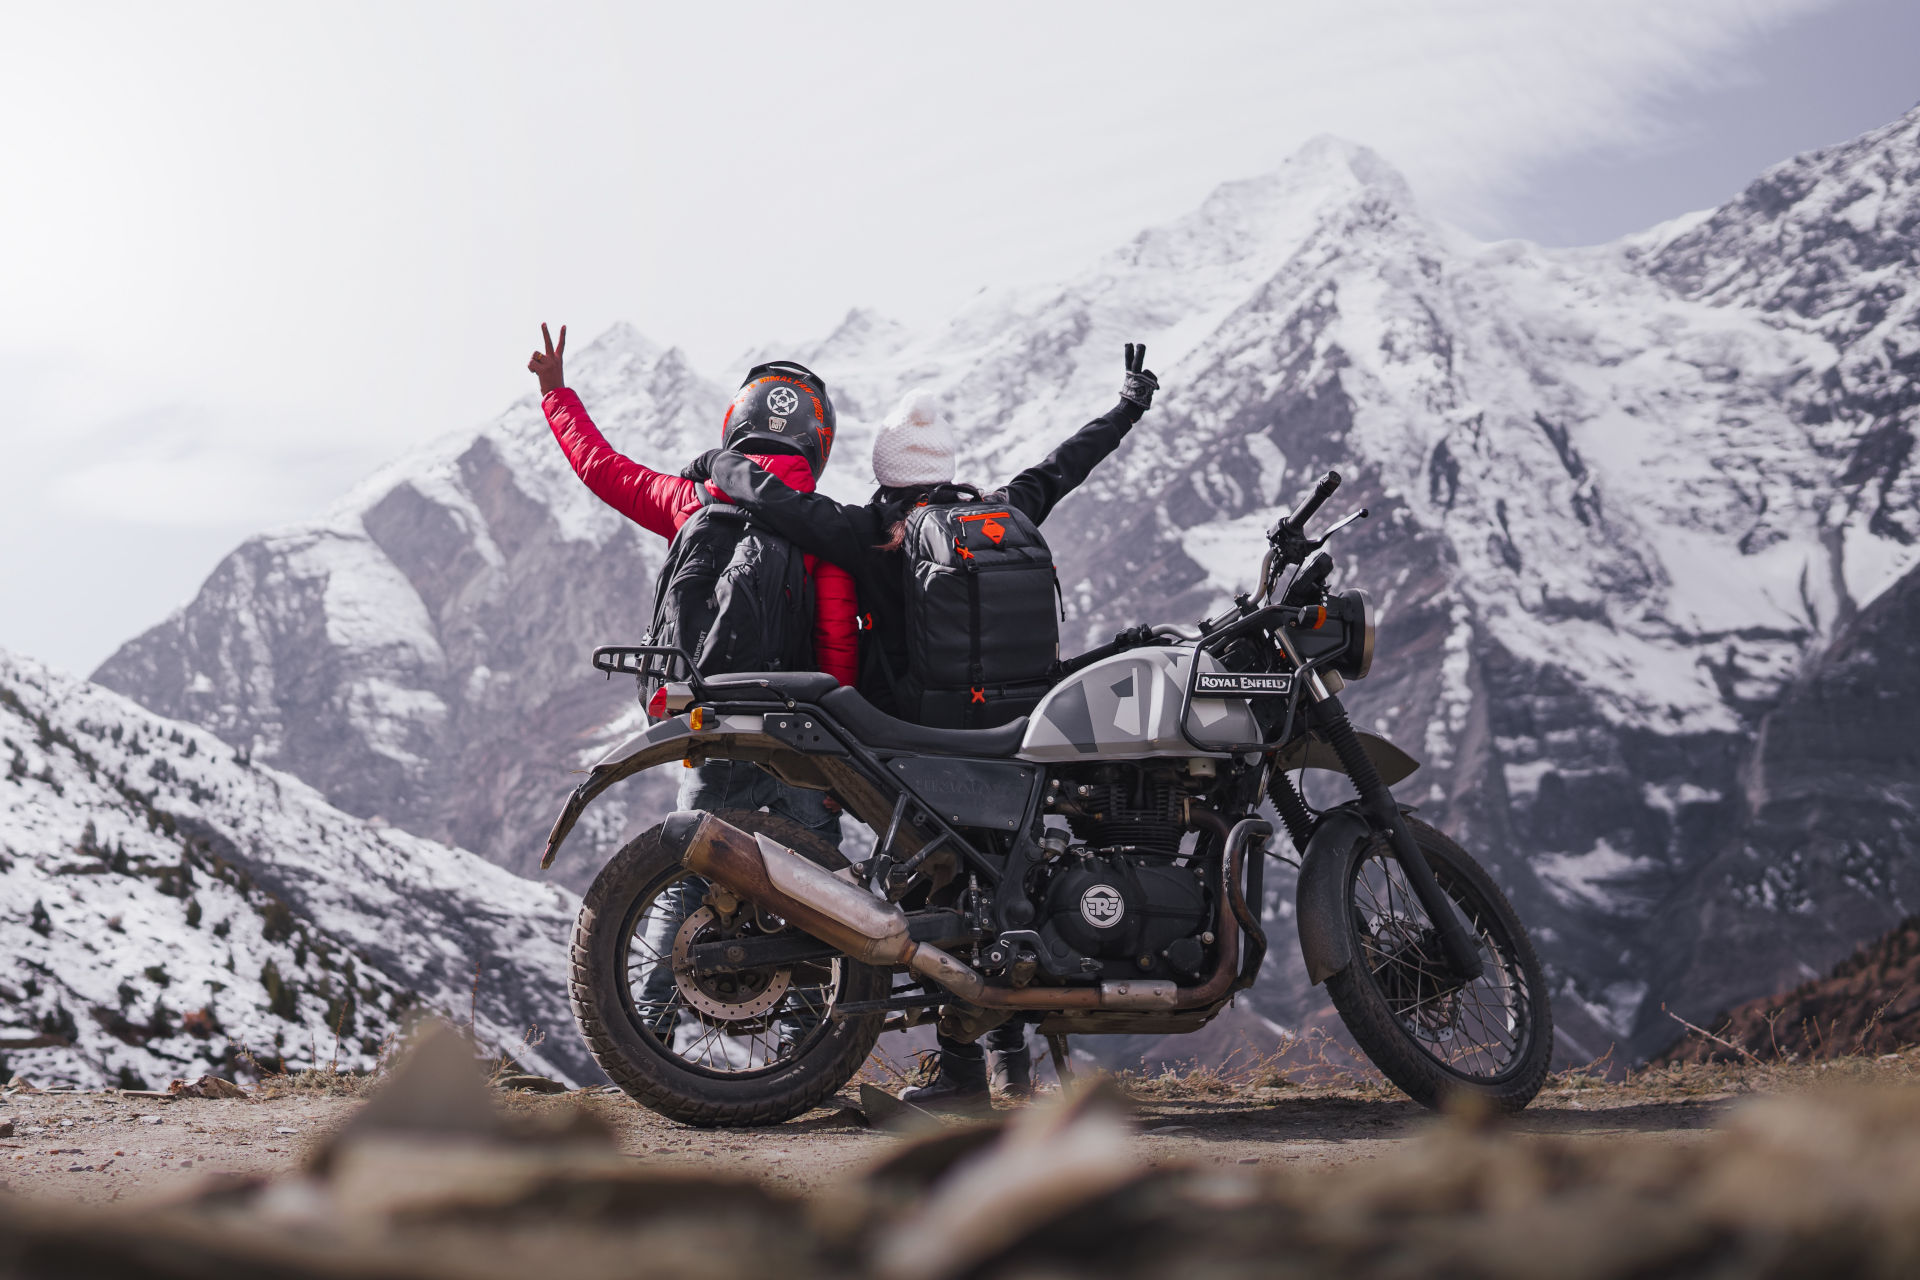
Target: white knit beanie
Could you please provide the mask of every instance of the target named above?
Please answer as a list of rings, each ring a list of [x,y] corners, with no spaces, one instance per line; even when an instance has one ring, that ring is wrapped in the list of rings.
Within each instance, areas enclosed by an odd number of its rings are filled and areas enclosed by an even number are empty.
[[[910,390],[884,420],[873,446],[873,470],[879,485],[895,488],[948,483],[954,479],[956,449],[953,434],[939,410],[936,397],[927,389]]]

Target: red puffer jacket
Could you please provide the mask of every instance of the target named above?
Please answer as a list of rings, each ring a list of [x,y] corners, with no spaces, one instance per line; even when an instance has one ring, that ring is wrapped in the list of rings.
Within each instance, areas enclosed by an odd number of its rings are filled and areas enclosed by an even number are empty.
[[[701,504],[694,480],[657,472],[616,452],[596,428],[576,393],[568,387],[547,394],[541,403],[548,423],[574,470],[596,496],[635,522],[669,540]],[[846,685],[854,685],[857,675],[857,605],[853,581],[846,569],[808,554],[804,563],[814,582],[816,601],[814,638],[819,668]],[[788,455],[753,455],[755,461],[796,491],[812,492],[816,480],[804,459]],[[708,491],[725,501],[726,495],[709,480]]]

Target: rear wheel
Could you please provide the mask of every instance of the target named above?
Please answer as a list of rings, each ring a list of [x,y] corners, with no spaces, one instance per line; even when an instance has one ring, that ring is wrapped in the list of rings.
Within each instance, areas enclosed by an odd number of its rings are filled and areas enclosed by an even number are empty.
[[[789,928],[746,905],[724,918],[706,901],[707,883],[688,872],[662,844],[658,826],[629,843],[606,865],[586,895],[573,934],[570,993],[577,1021],[597,1062],[624,1092],[669,1118],[703,1127],[776,1124],[811,1109],[838,1090],[863,1064],[878,1038],[883,1015],[876,1013],[835,1020],[832,1011],[847,1003],[884,998],[890,981],[888,973],[839,956],[831,960],[726,974],[695,975],[685,961],[691,946]],[[847,862],[830,844],[789,820],[764,812],[727,811],[715,815],[744,830],[767,835],[822,866],[837,870]]]
[[[1525,1108],[1544,1082],[1551,1058],[1552,1036],[1544,973],[1514,910],[1488,875],[1460,846],[1431,826],[1408,817],[1408,824],[1442,891],[1456,904],[1479,947],[1484,967],[1483,976],[1465,985],[1450,977],[1438,935],[1384,837],[1356,842],[1347,857],[1345,919],[1353,961],[1326,982],[1328,991],[1347,1028],[1377,1067],[1396,1085],[1425,1106],[1438,1106],[1450,1096],[1474,1095],[1502,1112]]]

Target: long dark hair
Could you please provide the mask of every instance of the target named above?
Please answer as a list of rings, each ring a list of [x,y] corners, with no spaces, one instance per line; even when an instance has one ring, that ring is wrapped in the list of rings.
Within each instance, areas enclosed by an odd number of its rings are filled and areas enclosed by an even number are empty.
[[[906,533],[906,515],[930,496],[938,486],[922,486],[897,488],[883,486],[876,491],[869,504],[877,510],[880,525],[887,535],[884,541],[875,545],[875,550],[896,551],[903,547]]]

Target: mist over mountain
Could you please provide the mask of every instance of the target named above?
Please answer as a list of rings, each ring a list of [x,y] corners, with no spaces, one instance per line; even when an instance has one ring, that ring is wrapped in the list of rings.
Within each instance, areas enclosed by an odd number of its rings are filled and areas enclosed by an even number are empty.
[[[1550,963],[1564,1056],[1649,1055],[1677,1032],[1662,1006],[1694,1019],[1816,973],[1915,909],[1913,704],[1920,682],[1910,655],[1920,512],[1912,454],[1920,369],[1920,109],[1860,138],[1779,164],[1728,204],[1607,245],[1572,250],[1476,241],[1425,214],[1402,178],[1365,147],[1321,138],[1272,174],[1224,185],[1186,218],[1148,230],[1060,284],[984,294],[946,324],[921,333],[860,310],[820,342],[762,353],[800,357],[829,380],[843,424],[823,489],[850,500],[866,493],[872,429],[904,388],[932,386],[963,441],[962,479],[997,484],[1114,401],[1122,342],[1143,339],[1166,390],[1125,446],[1047,522],[1067,587],[1069,651],[1140,620],[1194,620],[1249,584],[1271,518],[1329,467],[1347,479],[1327,516],[1364,504],[1372,516],[1336,541],[1337,584],[1371,590],[1384,618],[1374,675],[1348,695],[1358,720],[1406,745],[1426,763],[1401,793],[1495,868]],[[664,544],[601,506],[570,473],[529,394],[494,421],[397,461],[314,524],[251,538],[223,561],[191,604],[115,653],[94,678],[310,782],[340,807],[527,871],[575,771],[639,722],[629,683],[605,684],[585,666],[593,645],[639,638]],[[617,328],[570,353],[569,377],[616,448],[669,472],[714,442],[728,390],[628,328]],[[601,801],[570,846],[561,878],[580,886],[620,841],[671,807],[664,775]],[[1277,938],[1266,979],[1235,1011],[1243,1025],[1298,1024],[1318,1012],[1290,937]],[[1285,928],[1289,885],[1274,876],[1270,913]]]

